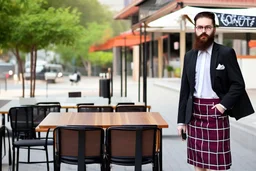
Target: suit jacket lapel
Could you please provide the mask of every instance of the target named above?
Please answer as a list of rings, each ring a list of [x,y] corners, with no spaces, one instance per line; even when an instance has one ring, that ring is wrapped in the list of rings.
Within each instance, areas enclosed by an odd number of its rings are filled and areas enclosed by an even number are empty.
[[[198,50],[195,50],[193,54],[190,67],[191,79],[192,80],[190,80],[192,84],[191,85],[192,95],[194,94],[195,80],[196,67],[196,63],[198,54]]]
[[[212,87],[214,86],[215,70],[216,70],[217,63],[218,59],[217,61],[219,50],[219,45],[215,43],[214,42],[213,46],[211,59],[210,70],[211,79]]]

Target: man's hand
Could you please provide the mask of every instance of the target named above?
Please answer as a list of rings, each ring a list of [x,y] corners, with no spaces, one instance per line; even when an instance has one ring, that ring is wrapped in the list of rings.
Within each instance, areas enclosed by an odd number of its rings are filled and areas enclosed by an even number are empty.
[[[187,131],[187,125],[183,124],[185,125],[178,125],[177,129],[178,131],[178,135],[181,136],[181,135],[182,129],[185,134]],[[184,140],[183,139],[183,141],[184,141]]]
[[[216,105],[211,108],[213,109],[217,108],[217,110],[221,112],[222,115],[225,111],[225,110],[222,106],[221,104],[216,104]]]

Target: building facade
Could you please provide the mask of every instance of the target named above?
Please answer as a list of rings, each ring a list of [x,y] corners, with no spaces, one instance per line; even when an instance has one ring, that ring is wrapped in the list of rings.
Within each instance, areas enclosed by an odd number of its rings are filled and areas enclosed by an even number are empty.
[[[140,30],[142,25],[147,25],[151,22],[156,20],[162,17],[177,11],[187,6],[209,8],[207,9],[218,8],[247,8],[256,7],[256,0],[207,0],[203,1],[197,0],[182,0],[184,1],[176,0],[133,0],[124,8],[116,14],[115,19],[120,20],[126,19],[131,21],[131,26],[132,30]],[[177,66],[177,58],[179,68],[182,68],[184,55],[191,47],[194,36],[192,34],[193,30],[186,30],[184,31],[181,29],[175,32],[170,30],[154,29],[147,27],[144,31],[151,36],[152,43],[147,42],[146,47],[148,48],[147,53],[148,72],[147,75],[160,78],[166,76],[165,72],[165,66],[171,64]],[[250,74],[244,65],[248,63],[252,64],[256,60],[252,61],[244,57],[250,55],[250,49],[247,43],[251,40],[256,39],[256,31],[248,30],[247,29],[235,32],[231,30],[227,31],[217,31],[216,42],[232,46],[236,50],[237,54],[240,58],[238,60],[245,78],[245,79],[250,78]],[[249,87],[256,87],[256,85],[249,83]],[[135,58],[139,58],[135,56],[134,61],[138,61]],[[138,54],[138,52],[134,52],[133,54]],[[153,67],[155,70],[150,71]],[[150,51],[153,47],[153,52]],[[134,66],[138,66],[135,63]],[[154,75],[150,74],[154,72]]]

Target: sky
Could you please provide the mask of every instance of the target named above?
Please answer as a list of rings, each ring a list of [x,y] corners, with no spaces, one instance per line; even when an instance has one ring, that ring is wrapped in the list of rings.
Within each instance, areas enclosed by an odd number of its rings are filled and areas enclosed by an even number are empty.
[[[109,6],[111,10],[118,11],[122,10],[124,7],[124,0],[98,0],[100,3],[105,5]]]

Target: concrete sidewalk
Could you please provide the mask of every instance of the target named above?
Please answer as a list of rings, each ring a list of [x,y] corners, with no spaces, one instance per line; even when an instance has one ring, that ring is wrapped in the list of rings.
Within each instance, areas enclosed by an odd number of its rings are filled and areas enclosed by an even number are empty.
[[[255,146],[256,138],[256,115],[255,113],[251,115],[241,119],[237,121],[233,118],[230,118],[231,129],[236,133],[231,135],[234,139],[244,146],[250,148],[248,149],[256,150],[256,144]],[[180,91],[180,85],[181,79],[179,78],[166,78],[162,79],[159,79],[156,83],[155,81],[154,85],[171,90],[175,91],[179,93]],[[256,109],[256,89],[248,89],[246,90],[249,96],[251,101],[255,111]]]
[[[177,119],[178,103],[180,83],[180,79],[168,79],[148,78],[147,85],[147,104],[152,106],[151,111],[154,112],[159,112],[168,123],[170,128],[166,129],[163,129],[163,165],[164,171],[194,171],[193,167],[186,163],[186,142],[182,142],[180,137],[177,134]],[[237,122],[232,120],[231,138],[232,158],[233,163],[231,171],[254,171],[256,167],[256,157],[255,148],[253,145],[255,141],[255,134],[250,135],[249,133],[256,130],[251,126],[243,126],[254,122],[249,122],[252,116],[250,116]],[[77,85],[71,86],[67,78],[65,78],[56,84],[48,84],[49,89],[48,92],[49,96],[54,97],[56,96],[66,98],[68,91],[82,91],[84,96],[99,96],[98,90],[99,78],[97,77],[83,77],[81,82]],[[140,100],[138,100],[138,82],[133,80],[128,76],[127,94],[127,98],[134,102],[142,101],[143,97],[142,88],[142,79],[141,81]],[[8,91],[1,91],[0,95],[0,99],[8,99],[19,98],[21,90],[20,91],[21,84],[9,84]],[[20,171],[42,171],[46,170],[45,164],[36,164],[32,165],[20,164]],[[120,97],[120,77],[114,77],[114,97]],[[45,96],[45,82],[38,82],[36,89],[36,96]],[[123,167],[114,165],[111,171],[131,171],[135,169],[132,167]],[[32,159],[44,159],[45,156],[44,152],[33,152],[31,155]],[[73,171],[77,170],[76,166],[72,166],[63,164],[61,171]],[[7,159],[7,157],[4,157],[3,162],[3,171],[9,170]],[[99,170],[99,165],[93,165],[88,167],[88,170],[93,171]],[[21,159],[25,160],[27,156],[26,151],[21,151]],[[151,165],[147,165],[143,167],[143,171],[151,171]],[[254,99],[251,97],[253,93],[249,92],[255,108],[256,100],[254,92]],[[53,166],[51,163],[50,170],[53,171]],[[52,149],[50,148],[49,154],[52,154]],[[244,145],[244,143],[251,143],[248,145]],[[29,94],[28,87],[27,89],[27,95]],[[249,91],[256,92],[253,90],[247,90]],[[238,141],[234,141],[235,138]]]

